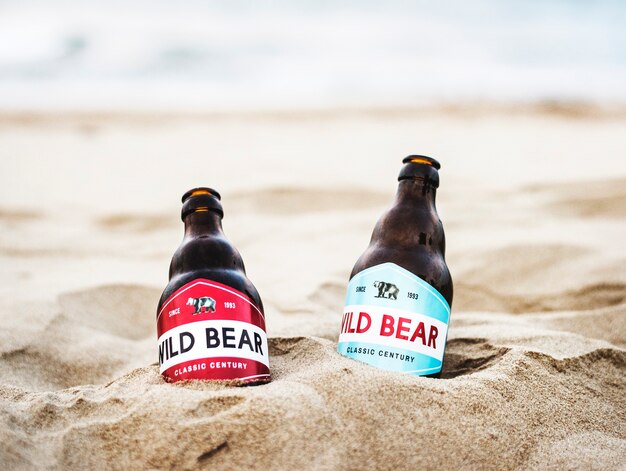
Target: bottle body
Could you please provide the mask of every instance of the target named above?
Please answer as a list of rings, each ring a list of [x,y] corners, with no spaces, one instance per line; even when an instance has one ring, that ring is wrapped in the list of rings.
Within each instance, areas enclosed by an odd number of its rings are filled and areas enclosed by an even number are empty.
[[[161,297],[157,310],[157,329],[160,372],[169,381],[197,379],[230,381],[248,384],[267,382],[270,378],[268,347],[262,301],[255,287],[246,276],[243,262],[239,253],[226,238],[221,227],[222,211],[218,193],[209,189],[195,189],[185,194],[182,218],[185,223],[185,237],[172,258],[169,275],[170,280]]]
[[[344,355],[383,369],[421,376],[438,376],[442,369],[453,291],[452,281],[445,260],[445,238],[443,228],[435,207],[435,195],[438,184],[438,164],[435,160],[421,156],[411,156],[404,160],[405,164],[400,174],[398,190],[394,204],[378,221],[373,232],[370,244],[354,266],[348,287],[339,340],[338,351]]]

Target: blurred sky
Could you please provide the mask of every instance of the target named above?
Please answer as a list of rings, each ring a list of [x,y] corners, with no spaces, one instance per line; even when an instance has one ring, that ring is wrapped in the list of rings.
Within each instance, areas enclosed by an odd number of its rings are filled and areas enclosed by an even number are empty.
[[[626,1],[534,0],[366,1],[173,1],[169,0],[125,1],[0,0],[0,110],[23,109],[242,109],[345,106],[410,106],[428,103],[488,100],[576,100],[606,102],[626,102]]]

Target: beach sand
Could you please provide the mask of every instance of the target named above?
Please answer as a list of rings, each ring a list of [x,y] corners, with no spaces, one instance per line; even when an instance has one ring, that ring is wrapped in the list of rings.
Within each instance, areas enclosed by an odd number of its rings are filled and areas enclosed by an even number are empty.
[[[549,104],[524,107],[485,106],[409,109],[203,114],[5,114],[0,116],[0,226],[0,460],[6,469],[604,469],[626,469],[626,111]],[[442,162],[438,207],[447,235],[447,261],[456,284],[442,380],[384,372],[338,355],[336,346],[346,286],[352,266],[367,245],[376,220],[393,200],[402,157],[411,153],[431,155]],[[265,302],[273,379],[268,385],[240,388],[201,382],[168,384],[158,375],[155,313],[172,254],[181,240],[180,196],[191,187],[212,186],[222,193],[225,233],[242,253],[247,270]]]

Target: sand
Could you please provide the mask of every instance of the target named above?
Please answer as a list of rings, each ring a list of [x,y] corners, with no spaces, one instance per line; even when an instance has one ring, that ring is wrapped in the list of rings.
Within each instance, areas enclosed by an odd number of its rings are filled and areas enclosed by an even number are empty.
[[[476,106],[461,108],[210,114],[7,114],[0,116],[0,227],[0,460],[6,469],[600,469],[626,469],[626,136],[626,112],[573,106],[506,107]],[[401,158],[411,152],[432,155],[442,162],[438,207],[447,234],[447,258],[456,286],[443,379],[410,377],[379,370],[337,355],[336,344],[348,273],[369,240],[374,223],[393,198]],[[171,257],[182,236],[178,201],[183,192],[196,185],[214,186],[223,194],[225,231],[244,257],[248,273],[262,295],[266,308],[273,382],[264,386],[235,388],[208,382],[165,384],[156,367],[155,311]]]

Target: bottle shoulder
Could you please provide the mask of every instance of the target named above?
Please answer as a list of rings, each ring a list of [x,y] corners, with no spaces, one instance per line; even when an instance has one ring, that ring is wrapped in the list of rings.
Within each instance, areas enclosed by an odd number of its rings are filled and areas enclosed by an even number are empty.
[[[384,213],[378,220],[373,230],[372,241],[385,241],[390,245],[400,246],[409,248],[422,246],[426,247],[430,246],[440,250],[445,237],[441,221],[434,207],[419,206],[408,204],[396,204]]]
[[[258,292],[252,282],[247,278],[243,261],[239,252],[223,234],[211,234],[185,238],[172,257],[169,273],[169,282],[164,291],[159,302],[159,308],[169,297],[186,284],[196,279],[206,279],[226,285],[248,296],[259,309],[263,310],[262,302]]]
[[[179,275],[190,272],[209,268],[228,269],[239,270],[245,273],[245,267],[241,255],[233,245],[223,236],[216,236],[212,235],[189,238],[185,238],[172,257],[169,275],[171,279]]]
[[[240,257],[239,252],[223,234],[208,234],[192,237],[185,237],[174,254],[174,258],[191,254],[195,256],[199,252],[203,254],[210,252],[212,252],[214,256],[220,254]]]
[[[396,247],[383,244],[371,244],[362,254],[355,264],[352,272],[351,277],[363,270],[385,263],[393,263],[418,276],[424,276],[428,273],[438,274],[449,271],[443,255],[437,252],[423,247],[403,248]]]

